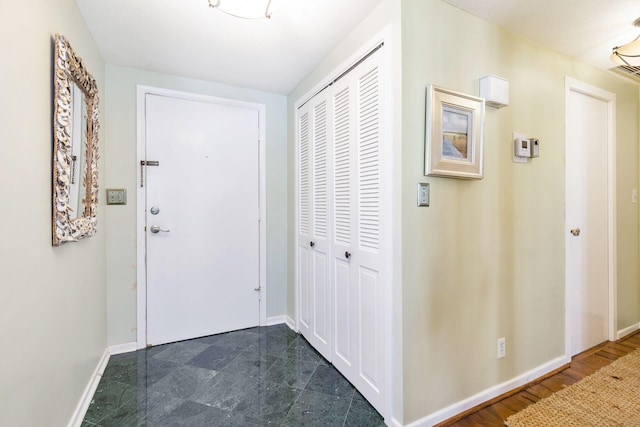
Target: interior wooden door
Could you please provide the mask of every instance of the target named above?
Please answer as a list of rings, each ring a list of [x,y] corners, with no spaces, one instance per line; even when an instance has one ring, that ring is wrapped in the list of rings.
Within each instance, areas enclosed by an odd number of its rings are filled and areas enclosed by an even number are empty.
[[[568,291],[568,330],[570,341],[570,354],[574,355],[607,340],[609,335],[609,250],[608,138],[612,124],[609,112],[609,100],[596,88],[586,86],[582,89],[568,90],[566,102],[567,121],[566,136],[566,220],[567,224],[566,247],[566,275]]]

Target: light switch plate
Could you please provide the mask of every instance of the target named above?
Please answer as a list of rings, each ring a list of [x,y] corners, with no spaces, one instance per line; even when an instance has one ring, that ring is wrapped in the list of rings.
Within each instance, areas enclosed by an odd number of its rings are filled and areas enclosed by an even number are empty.
[[[126,205],[126,189],[106,189],[107,197],[107,205]]]
[[[422,207],[428,207],[430,200],[430,183],[418,183],[417,206]]]

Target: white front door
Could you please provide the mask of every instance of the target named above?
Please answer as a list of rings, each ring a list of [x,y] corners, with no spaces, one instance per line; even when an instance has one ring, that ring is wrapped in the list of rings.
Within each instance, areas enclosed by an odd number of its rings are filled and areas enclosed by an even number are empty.
[[[609,192],[609,146],[613,122],[609,111],[611,99],[606,92],[576,82],[570,83],[567,90],[566,107],[566,234],[566,269],[569,348],[572,356],[607,340],[609,336],[609,271],[610,267],[609,214],[610,199]]]
[[[146,191],[146,259],[147,345],[155,345],[259,325],[260,273],[259,206],[259,140],[258,113],[257,109],[150,94],[146,94],[145,142],[146,152],[143,178]]]

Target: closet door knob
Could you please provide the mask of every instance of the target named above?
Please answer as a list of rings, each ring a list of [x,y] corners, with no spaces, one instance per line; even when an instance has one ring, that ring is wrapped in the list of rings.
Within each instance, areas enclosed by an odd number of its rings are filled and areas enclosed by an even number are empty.
[[[310,247],[314,247],[315,245],[315,244],[312,240],[310,243]]]
[[[345,258],[350,259],[351,255],[350,252],[346,251],[345,254]]]

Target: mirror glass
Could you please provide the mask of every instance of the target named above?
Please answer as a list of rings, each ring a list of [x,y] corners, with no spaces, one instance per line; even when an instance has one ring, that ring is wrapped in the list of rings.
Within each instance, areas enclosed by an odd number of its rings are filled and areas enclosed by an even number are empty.
[[[96,81],[88,72],[81,58],[76,55],[66,39],[60,35],[54,35],[54,92],[53,151],[52,244],[57,246],[95,235],[98,188],[98,172],[97,167],[98,153],[99,101]]]
[[[71,160],[69,205],[71,209],[70,214],[70,218],[76,218],[84,216],[84,209],[86,201],[86,188],[84,185],[83,173],[86,167],[85,160],[85,154],[87,143],[87,126],[88,122],[86,97],[82,91],[74,81],[72,85],[71,110],[71,126],[72,130],[71,141]]]

